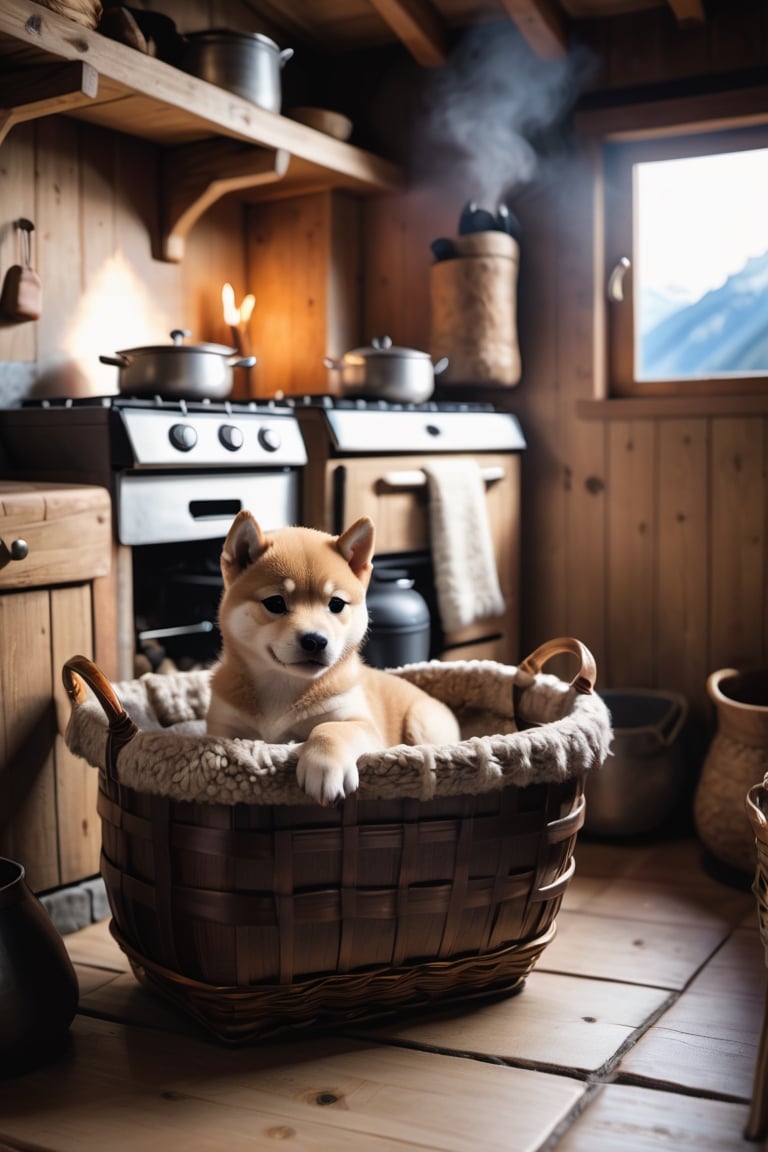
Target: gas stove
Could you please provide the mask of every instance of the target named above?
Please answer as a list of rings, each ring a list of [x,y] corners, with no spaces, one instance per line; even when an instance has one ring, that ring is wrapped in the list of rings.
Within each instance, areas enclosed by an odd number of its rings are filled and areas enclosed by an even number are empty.
[[[288,406],[272,401],[236,403],[109,396],[28,401],[20,408],[0,411],[0,441],[13,472],[68,472],[68,480],[88,462],[88,470],[110,472],[127,469],[155,469],[190,470],[303,466],[307,454],[294,412]]]

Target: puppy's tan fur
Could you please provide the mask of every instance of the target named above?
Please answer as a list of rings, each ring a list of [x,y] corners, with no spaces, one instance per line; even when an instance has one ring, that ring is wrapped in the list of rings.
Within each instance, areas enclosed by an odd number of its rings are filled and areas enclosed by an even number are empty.
[[[357,759],[364,754],[399,744],[452,743],[460,738],[457,720],[444,705],[405,680],[364,664],[358,653],[369,623],[364,596],[372,573],[375,528],[369,518],[360,519],[338,537],[307,528],[289,528],[265,534],[248,510],[237,515],[223,547],[221,562],[224,590],[218,618],[223,641],[221,658],[212,675],[208,731],[225,737],[302,742],[297,768],[298,784],[321,804],[331,804],[358,788]]]

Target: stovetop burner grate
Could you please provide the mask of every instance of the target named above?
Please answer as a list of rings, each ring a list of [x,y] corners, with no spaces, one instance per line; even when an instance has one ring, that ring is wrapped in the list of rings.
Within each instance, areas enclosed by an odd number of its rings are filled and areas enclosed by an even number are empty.
[[[44,409],[99,408],[128,410],[135,409],[187,414],[206,413],[229,415],[288,413],[291,409],[284,400],[271,399],[242,401],[229,401],[193,400],[155,396],[144,396],[104,395],[106,396],[61,397],[34,399],[27,399],[22,403],[23,408]]]
[[[307,394],[286,397],[284,403],[296,410],[307,408],[319,408],[327,410],[378,412],[376,411],[425,413],[436,412],[491,412],[495,410],[492,404],[453,400],[449,401],[432,399],[419,403],[396,402],[370,397],[340,397],[327,394]]]

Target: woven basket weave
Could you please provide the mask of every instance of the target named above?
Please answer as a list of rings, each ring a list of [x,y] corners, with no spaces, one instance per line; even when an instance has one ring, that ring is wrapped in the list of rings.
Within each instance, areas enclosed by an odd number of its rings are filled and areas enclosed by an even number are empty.
[[[367,1020],[412,1007],[511,991],[519,987],[554,933],[555,916],[573,871],[572,849],[583,818],[583,776],[604,761],[610,740],[610,721],[604,703],[591,692],[595,665],[583,644],[565,639],[545,646],[517,668],[484,662],[422,664],[396,670],[454,708],[466,739],[451,748],[398,748],[360,761],[360,790],[338,807],[324,808],[310,802],[295,784],[296,745],[270,746],[251,741],[224,741],[204,735],[207,673],[187,673],[110,685],[92,662],[76,656],[64,666],[64,680],[74,707],[66,735],[68,746],[101,770],[102,871],[112,911],[112,930],[138,977],[178,1003],[224,1041],[247,1042],[284,1030]],[[577,652],[582,667],[571,685],[541,672],[542,663],[560,651]],[[144,727],[123,709],[127,698]]]

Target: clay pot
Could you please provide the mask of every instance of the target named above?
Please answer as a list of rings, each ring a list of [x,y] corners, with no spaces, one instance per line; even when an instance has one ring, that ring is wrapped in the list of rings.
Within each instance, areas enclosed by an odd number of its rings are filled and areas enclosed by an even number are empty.
[[[761,783],[768,770],[768,670],[741,671],[730,668],[717,671],[708,678],[707,690],[717,712],[717,730],[704,761],[694,800],[694,819],[699,837],[713,856],[731,868],[751,875],[755,872],[756,856],[753,832],[745,815],[745,796],[753,786]]]
[[[69,1026],[75,1014],[79,992],[77,977],[62,939],[45,909],[26,884],[24,866],[12,860],[0,857],[0,1075],[13,1075],[51,1059],[65,1046]]]

